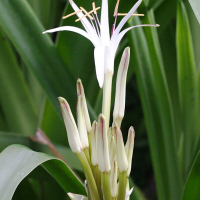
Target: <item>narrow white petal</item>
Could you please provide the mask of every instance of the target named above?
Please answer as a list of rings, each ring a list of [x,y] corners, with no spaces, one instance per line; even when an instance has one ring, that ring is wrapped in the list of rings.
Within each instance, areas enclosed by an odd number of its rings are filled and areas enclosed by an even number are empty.
[[[148,27],[146,26],[153,27],[159,27],[159,26],[158,24],[154,25],[148,24],[140,24],[142,25],[138,25],[130,27],[124,30],[119,34],[115,37],[115,40],[112,36],[111,43],[111,47],[114,53],[116,53],[118,46],[121,40],[126,33],[130,30],[137,27]]]
[[[43,34],[47,33],[51,33],[61,31],[69,31],[77,33],[81,35],[90,40],[93,44],[94,46],[94,42],[90,36],[87,32],[79,28],[71,26],[63,26],[61,27],[60,27],[48,30],[43,32]]]
[[[93,44],[95,43],[95,47],[97,44],[98,43],[94,41],[98,39],[98,36],[95,29],[93,27],[90,22],[87,18],[88,17],[83,17],[85,18],[81,19],[81,22],[85,29],[88,33],[93,39],[94,43]],[[75,12],[81,9],[75,4],[73,0],[69,0],[69,2],[74,10]],[[80,12],[78,13],[77,14],[78,18],[80,18],[84,16],[85,15],[81,12]]]
[[[136,3],[131,9],[125,17],[123,17],[123,18],[120,22],[116,29],[114,30],[113,34],[112,38],[113,37],[117,36],[120,31],[124,25],[131,16],[139,6],[141,4],[142,0],[137,1]]]
[[[101,20],[100,25],[101,23],[101,41],[104,46],[109,45],[110,38],[109,23],[108,8],[108,0],[102,0],[101,13]]]
[[[104,64],[105,48],[103,47],[98,47],[100,46],[96,47],[95,46],[94,52],[95,66],[96,70],[96,74],[98,82],[100,87],[102,88],[104,80]]]

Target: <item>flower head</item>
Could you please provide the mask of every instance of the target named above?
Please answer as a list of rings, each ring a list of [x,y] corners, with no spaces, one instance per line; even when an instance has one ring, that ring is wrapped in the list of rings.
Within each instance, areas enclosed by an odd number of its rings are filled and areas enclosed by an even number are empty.
[[[96,11],[100,8],[95,8],[95,4],[93,2],[93,10],[89,12],[85,11],[82,7],[79,8],[74,2],[73,0],[68,0],[71,5],[79,19],[75,21],[80,21],[85,29],[85,30],[72,26],[65,26],[52,29],[48,30],[42,33],[50,33],[60,31],[70,31],[78,33],[91,41],[95,48],[94,53],[95,64],[97,79],[101,88],[102,88],[104,81],[104,75],[107,70],[111,71],[113,74],[114,66],[114,58],[119,44],[121,40],[126,33],[133,28],[140,26],[159,26],[157,25],[140,25],[129,27],[122,31],[121,30],[127,21],[135,11],[138,7],[141,4],[142,0],[138,0],[134,6],[131,9],[123,18],[117,26],[116,25],[117,14],[118,12],[119,0],[118,0],[115,11],[115,19],[114,24],[112,28],[111,35],[110,34],[109,26],[108,9],[108,0],[102,0],[101,13],[101,17],[99,21]]]

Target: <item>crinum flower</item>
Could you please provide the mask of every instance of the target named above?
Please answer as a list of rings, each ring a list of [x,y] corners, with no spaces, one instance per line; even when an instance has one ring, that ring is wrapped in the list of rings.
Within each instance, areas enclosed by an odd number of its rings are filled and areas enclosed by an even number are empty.
[[[133,28],[141,26],[160,26],[158,25],[144,25],[146,24],[134,26],[125,29],[125,30],[121,31],[123,27],[127,21],[132,15],[136,10],[140,4],[141,4],[142,0],[137,1],[135,5],[131,9],[123,18],[116,27],[116,22],[118,10],[119,0],[117,2],[117,3],[114,15],[115,17],[114,23],[112,27],[111,35],[110,36],[109,23],[108,4],[108,0],[102,0],[101,13],[101,17],[99,22],[98,16],[96,11],[100,8],[95,8],[95,4],[93,2],[93,10],[89,12],[85,11],[85,9],[81,7],[80,8],[75,4],[73,0],[68,0],[75,12],[73,14],[77,15],[79,19],[75,21],[80,21],[85,29],[85,30],[72,26],[64,26],[48,30],[42,33],[50,33],[60,31],[70,31],[78,33],[91,41],[95,48],[94,50],[94,54],[96,73],[98,82],[100,87],[102,88],[104,81],[104,74],[109,70],[113,75],[114,65],[114,60],[117,49],[120,42],[123,37],[127,32]],[[71,14],[67,16],[71,16]],[[89,19],[88,21],[87,16]]]

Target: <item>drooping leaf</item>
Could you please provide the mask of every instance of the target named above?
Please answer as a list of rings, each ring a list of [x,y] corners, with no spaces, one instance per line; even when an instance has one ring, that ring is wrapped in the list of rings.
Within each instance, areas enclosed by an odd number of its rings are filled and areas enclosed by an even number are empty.
[[[85,194],[85,190],[83,184],[79,180],[63,161],[49,155],[42,153],[35,152],[27,148],[20,145],[11,145],[4,150],[0,155],[0,195],[2,199],[10,200],[19,183],[34,169],[38,166],[41,165],[51,174],[66,192],[72,192],[76,193]]]

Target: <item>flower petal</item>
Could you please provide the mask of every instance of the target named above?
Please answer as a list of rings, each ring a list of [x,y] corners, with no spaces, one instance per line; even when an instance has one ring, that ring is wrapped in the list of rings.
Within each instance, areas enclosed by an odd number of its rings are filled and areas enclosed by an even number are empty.
[[[115,30],[114,29],[113,36],[111,37],[116,37],[117,36],[124,25],[131,16],[139,6],[141,4],[142,0],[137,1],[136,3],[131,9],[125,17],[123,17],[123,18],[120,22]]]
[[[61,31],[69,31],[77,33],[81,35],[90,40],[93,44],[94,46],[94,43],[92,39],[89,34],[85,31],[79,28],[71,26],[64,26],[60,27],[48,30],[43,32],[43,34],[47,33],[51,33]]]
[[[96,74],[98,82],[100,87],[102,88],[104,80],[104,63],[105,49],[106,48],[102,47],[97,46],[96,48],[95,46],[94,52],[95,66],[96,70]]]
[[[119,34],[118,34],[116,38],[115,36],[115,40],[112,36],[111,43],[111,47],[114,53],[114,55],[120,42],[124,35],[130,30],[137,27],[144,27],[148,26],[153,27],[159,27],[159,26],[158,24],[154,25],[148,24],[140,24],[142,25],[138,25],[130,27],[124,30]]]
[[[98,38],[97,32],[96,31],[87,18],[88,17],[84,17],[85,18],[81,19],[81,22],[85,29],[88,33],[93,39],[93,41],[97,40]],[[75,12],[81,9],[75,4],[73,0],[69,0],[69,2],[74,10]],[[83,17],[84,15],[82,12],[80,12],[76,14],[78,17],[79,18]],[[98,44],[96,43],[94,41],[93,45],[95,43],[95,46]]]
[[[101,27],[101,41],[103,45],[104,46],[109,45],[110,38],[109,23],[108,8],[108,0],[102,0],[101,13],[101,23],[100,21]]]

